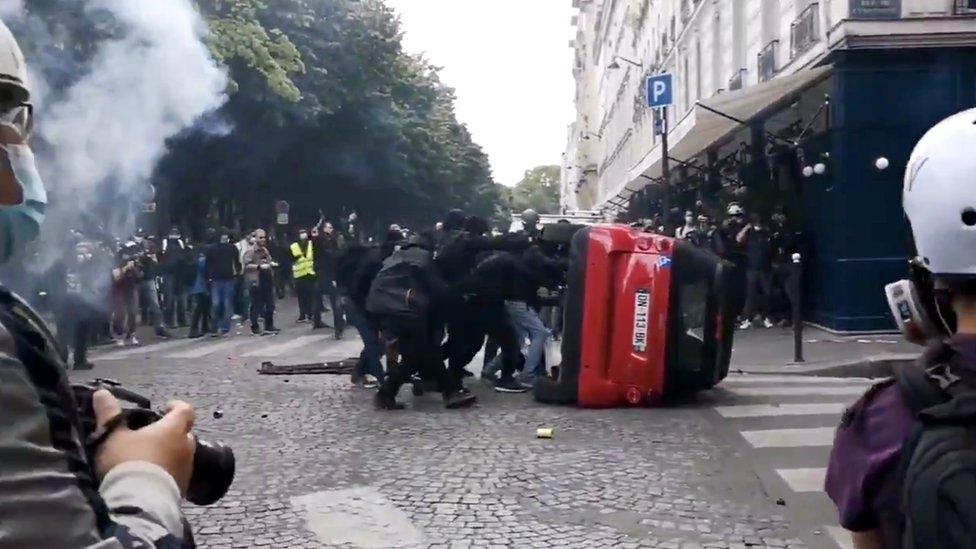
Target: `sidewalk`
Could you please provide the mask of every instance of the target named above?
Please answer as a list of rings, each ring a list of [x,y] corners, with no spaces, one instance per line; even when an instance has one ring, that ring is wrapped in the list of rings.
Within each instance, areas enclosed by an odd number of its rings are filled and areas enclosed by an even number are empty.
[[[791,329],[774,328],[770,329],[758,328],[736,331],[730,371],[760,374],[798,374],[849,377],[883,377],[889,375],[894,364],[912,361],[922,351],[922,347],[907,343],[897,334],[851,336],[835,335],[815,327],[805,326],[803,333],[803,352],[805,363],[794,363],[794,335]]]

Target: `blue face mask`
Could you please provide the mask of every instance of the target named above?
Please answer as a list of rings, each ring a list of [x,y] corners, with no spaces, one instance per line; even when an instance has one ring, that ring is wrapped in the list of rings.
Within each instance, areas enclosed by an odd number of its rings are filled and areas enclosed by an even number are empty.
[[[23,203],[11,206],[0,206],[0,262],[5,262],[16,252],[24,249],[26,245],[37,237],[46,214],[47,194],[42,180],[37,168],[34,154],[28,146],[20,144],[0,145],[6,153],[10,169],[23,192]]]

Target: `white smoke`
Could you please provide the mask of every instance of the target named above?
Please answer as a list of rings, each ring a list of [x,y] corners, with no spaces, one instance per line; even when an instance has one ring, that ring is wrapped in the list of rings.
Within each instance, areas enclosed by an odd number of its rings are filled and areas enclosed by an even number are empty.
[[[90,0],[89,9],[105,9],[113,14],[124,29],[123,36],[101,43],[87,73],[53,103],[45,105],[38,118],[40,135],[50,146],[50,155],[41,162],[48,189],[56,195],[72,197],[71,209],[85,208],[86,203],[98,203],[99,197],[90,194],[96,184],[110,180],[121,186],[122,194],[135,197],[142,192],[155,167],[166,151],[166,140],[188,129],[202,116],[220,107],[225,100],[226,76],[212,58],[204,42],[206,31],[204,22],[188,0]]]

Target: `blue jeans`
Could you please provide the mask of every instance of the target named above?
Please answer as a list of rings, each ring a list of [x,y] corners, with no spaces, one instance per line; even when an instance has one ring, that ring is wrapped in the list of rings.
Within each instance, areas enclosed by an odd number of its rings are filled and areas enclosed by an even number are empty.
[[[230,318],[233,312],[234,307],[235,289],[235,279],[224,279],[222,280],[214,280],[211,287],[212,316],[215,327],[221,332],[226,333],[230,331]]]
[[[361,312],[356,304],[347,298],[344,298],[346,320],[357,330],[363,342],[364,346],[356,373],[359,378],[366,373],[374,376],[378,381],[382,382],[385,376],[381,360],[383,349],[376,326]]]
[[[519,301],[505,301],[506,311],[518,335],[520,342],[529,341],[529,345],[525,355],[524,374],[544,375],[546,373],[545,366],[542,362],[546,344],[552,333],[545,327],[537,313],[523,302]],[[487,374],[492,375],[500,369],[501,363],[501,358],[496,356],[486,367]]]

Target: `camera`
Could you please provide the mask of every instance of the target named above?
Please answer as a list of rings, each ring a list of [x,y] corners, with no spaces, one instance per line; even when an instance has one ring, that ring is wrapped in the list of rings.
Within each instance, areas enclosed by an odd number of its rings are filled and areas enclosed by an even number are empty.
[[[82,434],[89,463],[94,463],[94,458],[99,446],[111,431],[113,426],[122,425],[134,430],[147,426],[161,419],[162,415],[151,408],[151,403],[149,399],[125,388],[117,381],[106,379],[97,379],[90,383],[72,385],[82,425]],[[194,436],[196,446],[194,454],[193,470],[186,496],[188,500],[197,505],[209,505],[219,501],[226,493],[234,480],[236,461],[232,449],[227,445],[206,441]],[[111,425],[106,433],[96,434],[97,427],[93,407],[93,394],[102,389],[109,390],[118,400],[135,405],[135,408],[124,408],[117,420]]]

